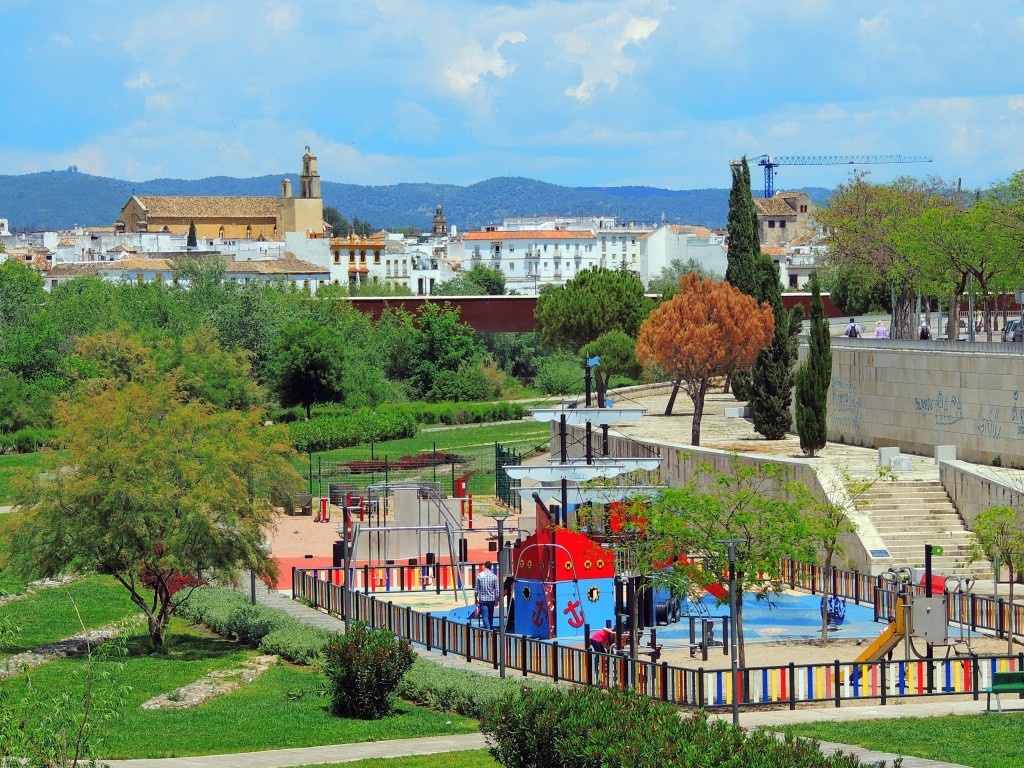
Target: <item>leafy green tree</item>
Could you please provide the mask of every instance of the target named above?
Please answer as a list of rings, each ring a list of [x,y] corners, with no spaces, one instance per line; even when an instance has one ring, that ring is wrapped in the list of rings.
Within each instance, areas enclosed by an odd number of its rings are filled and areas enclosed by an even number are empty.
[[[919,180],[905,176],[888,184],[870,184],[863,173],[857,173],[847,182],[838,186],[828,205],[819,209],[814,216],[827,232],[825,240],[829,247],[829,270],[843,272],[850,271],[859,276],[877,276],[891,296],[892,310],[891,337],[897,339],[913,339],[917,328],[917,318],[912,316],[915,310],[920,274],[917,262],[909,257],[901,236],[911,221],[928,209],[957,206],[957,199],[946,182],[935,179]]]
[[[506,280],[503,272],[477,263],[469,271],[459,275],[450,280],[440,283],[434,287],[433,294],[440,296],[505,295]]]
[[[759,599],[768,599],[771,593],[783,590],[779,565],[783,558],[806,560],[814,558],[813,540],[805,512],[806,496],[799,494],[799,486],[788,480],[784,467],[766,463],[748,464],[732,453],[727,468],[719,469],[710,464],[698,462],[690,481],[681,488],[670,488],[661,492],[641,515],[646,519],[642,536],[631,537],[630,545],[642,572],[653,574],[665,586],[677,593],[700,597],[709,586],[729,593],[727,547],[720,542],[727,539],[738,540],[735,550],[735,573],[737,614],[734,618],[739,636],[739,667],[745,666],[743,594],[756,588]],[[685,552],[696,564],[678,563],[667,570],[660,566]]]
[[[332,228],[332,233],[334,237],[347,237],[351,231],[351,227],[349,223],[339,212],[335,206],[325,206],[323,210],[323,218]]]
[[[12,433],[25,428],[49,427],[53,396],[49,391],[26,384],[19,376],[8,374],[0,374],[0,433]]]
[[[535,312],[537,333],[546,349],[575,352],[607,331],[620,330],[634,339],[653,304],[645,295],[643,284],[630,271],[594,268],[582,272],[565,284],[539,296]]]
[[[233,579],[241,567],[269,577],[275,569],[263,546],[264,535],[276,514],[270,500],[275,489],[296,487],[300,481],[288,462],[294,452],[277,428],[263,428],[258,412],[217,411],[202,401],[184,402],[171,377],[155,377],[62,401],[55,410],[63,451],[44,451],[42,474],[32,471],[17,483],[17,502],[26,509],[13,530],[12,562],[25,575],[52,577],[74,570],[108,574],[119,582],[146,617],[152,649],[164,652],[169,621],[196,585],[215,579]]]
[[[538,361],[542,353],[537,335],[532,332],[504,332],[500,333],[482,333],[477,336],[500,370],[523,381],[531,379],[536,375]]]
[[[811,276],[809,285],[812,295],[810,305],[810,340],[807,358],[797,371],[795,385],[796,400],[795,413],[796,428],[799,435],[801,448],[806,455],[812,458],[827,444],[827,420],[828,392],[832,377],[832,363],[831,338],[828,319],[825,315],[817,274]]]
[[[272,386],[284,407],[299,405],[305,408],[307,419],[311,417],[312,405],[316,403],[343,402],[346,393],[345,378],[346,345],[345,338],[311,319],[292,320],[283,326],[276,341],[271,362]]]
[[[44,302],[46,294],[43,288],[43,279],[37,271],[15,261],[8,260],[0,263],[0,333],[10,327],[26,323],[31,316],[37,312]]]
[[[622,375],[634,380],[640,377],[642,369],[636,357],[636,341],[621,331],[614,330],[603,334],[594,341],[584,347],[582,353],[584,358],[599,357],[600,363],[592,368],[596,387],[597,403],[602,406],[606,399],[610,381],[613,376]]]
[[[194,219],[190,224],[187,236],[186,248],[197,248],[197,234]]]
[[[1014,585],[1020,573],[1024,568],[1024,514],[1019,507],[997,506],[979,514],[973,530],[979,542],[972,554],[972,560],[980,559],[982,555],[993,561],[997,561],[1007,569],[1007,580],[1009,584],[1009,601],[1012,606],[1014,599]],[[1013,624],[1014,611],[1009,611],[1010,618],[1007,636],[1008,654],[1013,655],[1015,630]]]
[[[659,295],[662,301],[669,299],[678,291],[681,278],[691,273],[696,273],[701,280],[708,279],[721,280],[722,276],[706,268],[700,261],[692,257],[684,262],[680,259],[673,259],[668,266],[663,267],[660,273],[648,282],[648,292]]]
[[[413,362],[412,381],[415,389],[425,400],[440,401],[450,399],[439,385],[451,380],[440,376],[445,372],[456,372],[464,365],[473,364],[480,360],[483,351],[476,339],[474,330],[460,321],[460,313],[447,302],[442,307],[429,301],[423,305],[415,319],[416,328],[412,336],[411,357]]]

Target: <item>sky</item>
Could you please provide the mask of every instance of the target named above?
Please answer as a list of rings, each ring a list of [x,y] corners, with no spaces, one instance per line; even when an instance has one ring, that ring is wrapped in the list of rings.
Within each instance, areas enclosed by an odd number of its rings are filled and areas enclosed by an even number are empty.
[[[932,163],[864,166],[874,180],[933,175],[975,189],[1006,178],[1024,165],[1024,3],[999,0],[922,2],[802,0],[617,0],[474,2],[467,0],[148,0],[0,0],[4,76],[0,80],[0,175],[78,167],[81,172],[130,180],[298,174],[305,145],[318,156],[320,175],[327,181],[375,185],[409,182],[470,184],[497,176],[524,176],[567,186],[653,186],[674,190],[730,186],[729,160],[744,155],[894,155],[931,157]],[[849,178],[849,165],[778,167],[775,189],[834,185]],[[755,188],[761,187],[761,167],[753,166]]]

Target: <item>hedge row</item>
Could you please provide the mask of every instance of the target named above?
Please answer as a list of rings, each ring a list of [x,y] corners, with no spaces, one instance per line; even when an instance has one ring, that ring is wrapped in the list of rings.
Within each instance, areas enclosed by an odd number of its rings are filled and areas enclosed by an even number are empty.
[[[380,407],[379,411],[410,414],[419,424],[439,424],[454,425],[519,420],[525,416],[526,408],[522,403],[502,402],[457,402],[426,403],[422,402],[394,404]]]
[[[57,430],[41,428],[37,429],[25,428],[12,433],[0,434],[0,454],[25,453],[32,453],[45,446],[55,446],[58,438]]]
[[[416,421],[409,414],[389,409],[376,409],[364,408],[344,416],[323,416],[289,424],[290,438],[293,445],[299,452],[317,452],[381,441],[414,437],[417,431]]]
[[[467,717],[480,719],[485,711],[511,692],[520,690],[525,687],[548,686],[546,683],[509,678],[501,679],[465,670],[449,668],[418,657],[399,685],[396,693],[405,700],[434,709],[458,714]]]
[[[258,648],[261,652],[278,655],[295,663],[308,665],[320,662],[324,650],[337,637],[335,633],[302,623],[281,610],[261,605],[252,605],[244,595],[232,589],[205,587],[193,591],[189,598],[178,612],[181,617],[195,624],[203,624],[217,634]]]
[[[871,764],[863,763],[850,754],[824,755],[815,741],[799,739],[781,741],[764,729],[748,733],[734,725],[720,720],[712,721],[703,713],[683,718],[676,707],[627,691],[580,688],[565,690],[537,688],[508,693],[484,712],[481,729],[488,738],[492,757],[505,768],[533,768],[537,766],[558,766],[562,768],[776,768],[870,768]]]

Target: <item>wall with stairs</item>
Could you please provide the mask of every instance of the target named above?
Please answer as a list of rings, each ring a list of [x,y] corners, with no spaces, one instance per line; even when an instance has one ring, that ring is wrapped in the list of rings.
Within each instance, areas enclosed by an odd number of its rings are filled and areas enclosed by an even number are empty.
[[[970,550],[974,537],[952,503],[942,483],[937,481],[898,482],[878,482],[861,496],[858,505],[861,513],[870,518],[890,553],[894,567],[924,567],[924,544],[941,545],[944,551],[941,556],[933,556],[933,569],[936,574],[949,575],[967,575],[976,578],[991,578],[991,565],[985,559],[970,564]]]

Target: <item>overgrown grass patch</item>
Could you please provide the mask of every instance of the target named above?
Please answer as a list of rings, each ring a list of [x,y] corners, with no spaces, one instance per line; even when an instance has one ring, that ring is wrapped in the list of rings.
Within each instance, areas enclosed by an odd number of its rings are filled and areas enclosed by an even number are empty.
[[[476,721],[400,703],[395,716],[372,722],[346,720],[328,715],[329,699],[311,694],[294,700],[288,694],[317,689],[324,678],[318,671],[282,663],[271,668],[253,682],[195,708],[172,710],[141,710],[142,702],[193,681],[213,670],[235,667],[254,653],[230,641],[210,636],[174,619],[169,636],[170,651],[167,656],[150,656],[143,637],[132,638],[128,644],[128,656],[118,661],[100,661],[96,666],[98,679],[111,675],[110,685],[131,687],[113,717],[97,724],[96,753],[106,758],[166,757],[225,753],[473,732],[479,730]],[[40,691],[67,691],[73,701],[80,701],[85,692],[86,660],[78,657],[48,663],[32,670],[32,687]],[[24,694],[23,681],[15,678],[0,682],[17,698]]]
[[[818,740],[838,742],[898,754],[909,755],[980,768],[1017,768],[1021,765],[1024,724],[1024,712],[974,714],[940,717],[824,722],[787,726],[784,730],[787,734],[811,737]],[[1009,699],[1011,707],[1019,704],[1015,699]]]
[[[80,633],[83,622],[87,630],[113,623],[138,614],[139,610],[130,600],[126,589],[107,576],[91,576],[62,586],[42,589],[24,598],[0,607],[0,613],[17,631],[6,646],[0,646],[0,654],[15,654]]]
[[[7,505],[13,503],[14,495],[11,483],[13,478],[16,473],[27,468],[37,469],[42,467],[42,453],[35,453],[0,455],[0,505]]]

